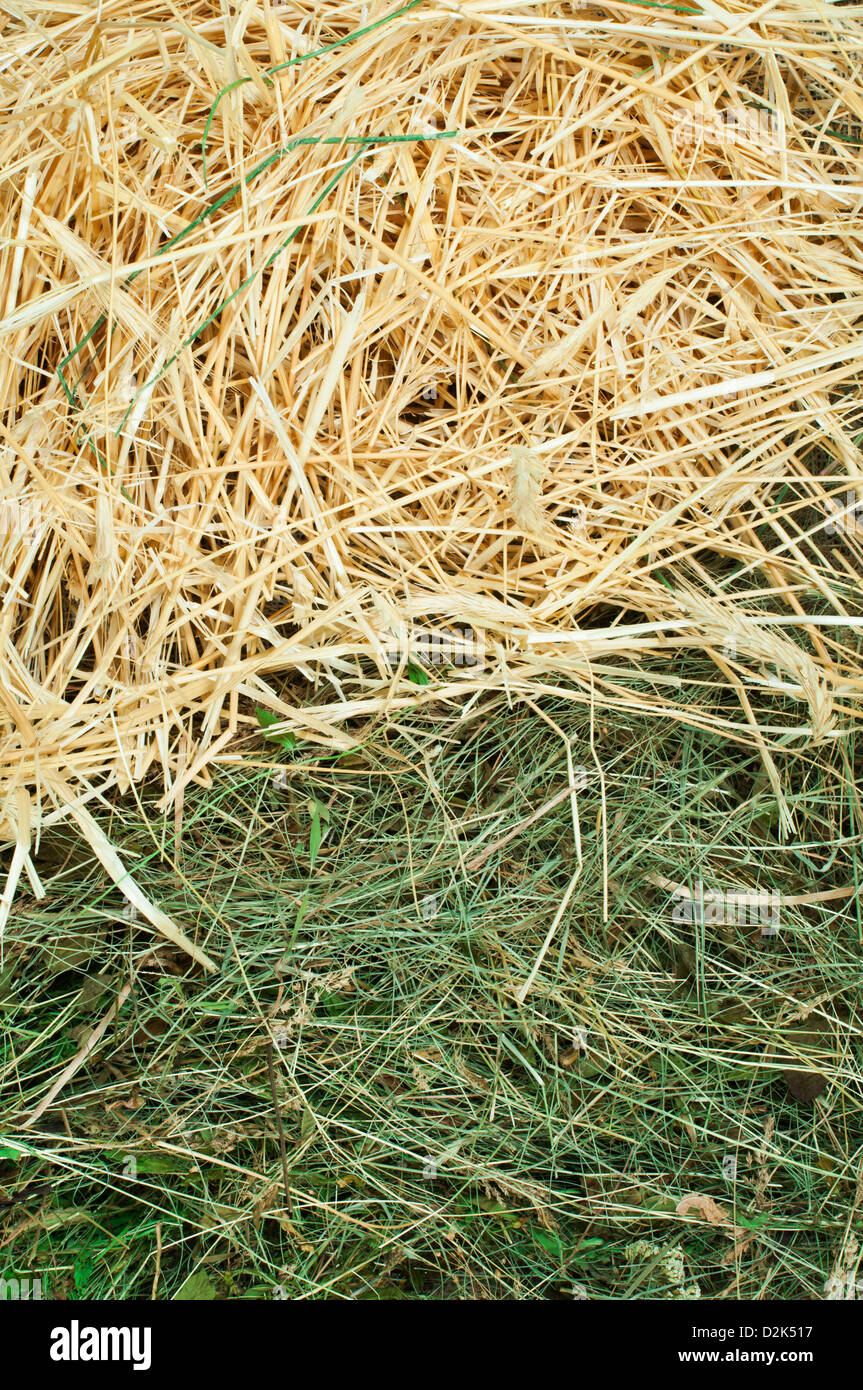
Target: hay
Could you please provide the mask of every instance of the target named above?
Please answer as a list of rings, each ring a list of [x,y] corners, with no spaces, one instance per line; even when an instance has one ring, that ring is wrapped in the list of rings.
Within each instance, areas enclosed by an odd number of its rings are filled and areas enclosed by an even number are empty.
[[[120,885],[130,883],[84,804],[155,774],[171,806],[256,724],[253,705],[271,710],[297,735],[323,747],[350,747],[356,722],[436,699],[468,705],[488,690],[518,701],[545,693],[683,719],[759,746],[781,805],[771,746],[838,737],[858,708],[863,670],[853,642],[861,549],[850,523],[830,550],[823,539],[863,493],[858,405],[862,350],[860,11],[821,3],[752,6],[543,3],[285,4],[68,5],[52,10],[28,1],[8,7],[2,50],[2,571],[2,836],[16,847],[0,912],[5,918],[21,872],[39,887],[30,852],[44,825],[70,813]],[[458,622],[482,638],[484,660],[416,685],[391,633]],[[740,702],[737,717],[716,702],[682,712],[673,661],[692,647],[715,654],[718,684]],[[775,689],[776,721],[758,724],[747,690]],[[644,659],[665,652],[670,676],[633,688]],[[160,931],[167,926],[132,884],[131,898]]]

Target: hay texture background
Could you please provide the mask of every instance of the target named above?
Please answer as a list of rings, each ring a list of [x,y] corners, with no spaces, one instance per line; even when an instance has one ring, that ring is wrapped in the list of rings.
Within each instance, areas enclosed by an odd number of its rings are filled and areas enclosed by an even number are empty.
[[[43,824],[71,813],[112,874],[123,875],[92,813],[100,792],[158,774],[170,805],[270,709],[302,738],[337,749],[355,743],[357,721],[427,700],[467,701],[490,689],[533,699],[552,688],[597,705],[678,714],[677,676],[633,694],[625,678],[649,657],[695,647],[716,653],[717,684],[739,696],[732,715],[708,704],[687,719],[760,743],[769,768],[771,739],[786,725],[804,742],[836,737],[857,709],[862,670],[848,632],[860,570],[859,538],[849,524],[832,550],[820,546],[832,512],[862,494],[859,407],[862,348],[860,8],[811,3],[666,6],[473,1],[395,6],[321,3],[30,4],[3,5],[0,333],[2,553],[0,756],[5,840],[16,845],[4,913]],[[417,687],[391,653],[393,631],[456,624],[482,635],[485,659]],[[761,727],[747,692],[773,683],[777,726]]]

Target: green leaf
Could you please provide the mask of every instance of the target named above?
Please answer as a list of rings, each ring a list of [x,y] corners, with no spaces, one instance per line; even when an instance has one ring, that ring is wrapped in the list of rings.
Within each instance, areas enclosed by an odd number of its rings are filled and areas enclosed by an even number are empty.
[[[531,1232],[533,1239],[550,1255],[559,1262],[563,1262],[563,1247],[559,1235],[553,1232],[540,1231],[534,1228]]]
[[[265,730],[269,729],[273,726],[282,722],[276,714],[261,707],[256,707],[255,711],[260,727]],[[276,734],[267,734],[267,737],[272,739],[287,749],[292,750],[297,747],[297,740],[295,735],[289,731]]]
[[[211,1301],[216,1299],[216,1292],[207,1275],[202,1269],[190,1275],[179,1290],[174,1296],[174,1301]]]
[[[317,803],[313,803],[312,818],[309,839],[309,845],[310,867],[314,868],[315,863],[322,839],[322,825],[320,813]]]
[[[163,1155],[144,1155],[136,1158],[136,1169],[138,1174],[156,1175],[163,1174],[184,1175],[189,1173],[190,1166],[187,1160]]]
[[[753,1231],[757,1231],[771,1220],[771,1213],[763,1213],[752,1217],[749,1217],[738,1214],[736,1218],[738,1224],[747,1229]]]
[[[94,1264],[93,1256],[87,1252],[78,1256],[73,1266],[73,1277],[76,1288],[79,1292],[83,1292],[89,1282],[93,1272]]]
[[[408,662],[406,668],[406,674],[408,679],[413,683],[421,686],[425,686],[429,684],[429,675],[419,666],[413,662]]]

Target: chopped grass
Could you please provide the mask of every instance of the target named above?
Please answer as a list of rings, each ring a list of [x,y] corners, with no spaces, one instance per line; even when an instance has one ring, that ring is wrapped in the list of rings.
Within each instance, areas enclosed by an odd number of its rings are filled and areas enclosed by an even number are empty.
[[[0,1179],[7,1258],[16,1270],[40,1272],[63,1297],[674,1298],[820,1298],[856,1227],[863,1128],[859,1071],[860,899],[787,902],[857,884],[861,834],[853,738],[818,757],[778,751],[798,831],[785,844],[758,753],[687,727],[602,717],[593,732],[605,783],[607,843],[603,846],[602,787],[591,767],[589,714],[576,704],[549,700],[538,710],[493,698],[463,720],[434,705],[379,726],[362,749],[331,763],[294,751],[277,776],[279,749],[261,735],[237,767],[186,793],[180,838],[156,809],[156,788],[102,812],[112,839],[144,888],[220,965],[206,978],[169,944],[155,946],[65,828],[44,841],[37,865],[50,893],[44,904],[22,898],[7,940],[1,999],[6,1034]],[[782,894],[781,930],[678,922],[659,880],[698,880],[726,891],[748,887]],[[575,866],[565,737],[575,764],[584,872],[524,1003],[517,1002]],[[41,1120],[24,1129],[24,1119],[130,979],[133,989],[98,1044]],[[800,1103],[780,1075],[789,1057],[828,1083],[813,1104]],[[287,1202],[267,1051],[271,1044],[290,1190]],[[822,1032],[801,1033],[800,1016],[810,1011]],[[603,878],[607,859],[608,919],[603,921]]]

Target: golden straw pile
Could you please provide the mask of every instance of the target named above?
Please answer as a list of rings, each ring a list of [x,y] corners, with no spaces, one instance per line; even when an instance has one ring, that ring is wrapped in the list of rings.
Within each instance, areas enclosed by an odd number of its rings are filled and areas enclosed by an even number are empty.
[[[543,3],[241,0],[46,5],[22,0],[2,7],[2,438],[2,833],[14,852],[0,916],[6,916],[21,872],[39,889],[29,852],[42,825],[71,814],[115,878],[124,871],[93,817],[100,792],[158,774],[170,805],[256,725],[256,704],[317,745],[349,747],[359,720],[427,700],[476,701],[487,690],[535,700],[545,692],[683,717],[760,744],[765,761],[783,724],[814,741],[838,737],[856,712],[863,672],[848,636],[848,600],[860,578],[860,536],[835,516],[863,494],[859,391],[863,361],[862,9],[812,0],[754,4]],[[641,662],[688,648],[710,651],[740,717],[682,709],[677,675],[632,693]],[[482,642],[483,659],[413,683],[402,633],[458,627]],[[776,688],[777,726],[758,724],[750,692]],[[817,550],[831,523],[841,544]]]

